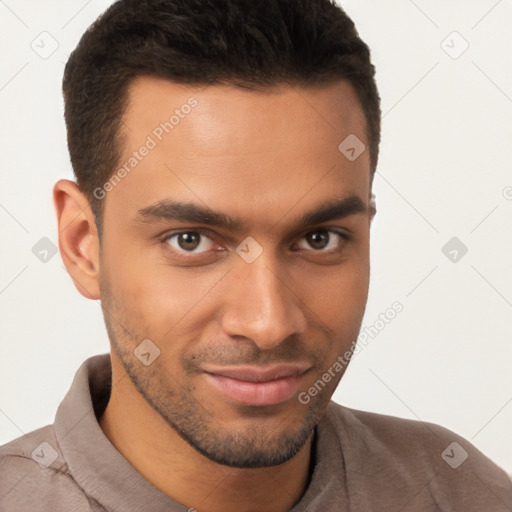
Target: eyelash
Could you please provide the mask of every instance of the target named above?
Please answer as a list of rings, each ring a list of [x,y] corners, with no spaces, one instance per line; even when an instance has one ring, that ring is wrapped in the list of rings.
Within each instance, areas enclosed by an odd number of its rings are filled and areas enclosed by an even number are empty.
[[[208,251],[198,253],[183,251],[185,250],[179,251],[171,247],[167,242],[174,237],[177,237],[182,234],[189,233],[196,233],[206,237],[215,242],[212,238],[210,230],[198,228],[194,229],[184,230],[177,232],[163,234],[158,239],[161,244],[165,244],[170,251],[179,258],[190,260],[196,257],[204,256]],[[312,233],[325,232],[338,235],[345,242],[351,241],[352,237],[348,234],[337,230],[326,228],[317,228],[319,229],[309,231],[300,237],[301,239]],[[313,252],[320,254],[332,254],[341,252],[342,248],[337,248],[326,251],[321,249],[317,250],[309,249]],[[222,251],[213,251],[217,253]]]

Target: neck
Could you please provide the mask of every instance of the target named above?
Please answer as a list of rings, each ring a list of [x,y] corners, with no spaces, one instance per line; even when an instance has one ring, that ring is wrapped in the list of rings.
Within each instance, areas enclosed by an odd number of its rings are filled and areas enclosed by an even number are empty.
[[[104,433],[113,445],[144,478],[163,493],[185,506],[210,512],[247,512],[257,510],[273,512],[284,512],[290,510],[303,494],[308,484],[313,432],[306,443],[294,457],[281,465],[262,468],[241,469],[220,465],[210,460],[198,452],[179,436],[146,401],[135,389],[130,379],[112,358],[112,393],[108,404],[99,422]]]

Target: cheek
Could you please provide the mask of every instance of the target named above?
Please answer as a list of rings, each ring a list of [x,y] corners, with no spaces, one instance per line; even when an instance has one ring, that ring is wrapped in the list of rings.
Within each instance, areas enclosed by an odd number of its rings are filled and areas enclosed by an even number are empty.
[[[355,264],[348,264],[330,268],[321,272],[316,272],[297,282],[304,283],[300,294],[305,305],[331,328],[338,330],[336,326],[346,326],[344,330],[353,325],[359,326],[367,302],[369,279],[369,268],[367,262],[362,260]]]
[[[189,269],[178,269],[164,263],[152,261],[148,258],[126,256],[118,259],[108,268],[108,278],[117,303],[122,304],[124,319],[140,332],[144,330],[145,336],[153,340],[160,346],[178,350],[187,344],[190,338],[195,339],[200,333],[200,326],[204,326],[204,310],[212,306],[212,291],[222,275],[214,272],[199,273]]]

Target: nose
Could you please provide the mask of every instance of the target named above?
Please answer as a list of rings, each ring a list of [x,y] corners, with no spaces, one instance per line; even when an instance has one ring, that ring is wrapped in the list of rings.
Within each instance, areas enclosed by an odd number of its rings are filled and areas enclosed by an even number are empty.
[[[290,336],[304,333],[306,328],[306,318],[301,307],[301,302],[296,292],[294,284],[278,263],[269,258],[264,257],[265,252],[251,264],[241,260],[229,276],[228,289],[223,290],[226,298],[222,318],[222,326],[226,334],[232,336],[242,336],[252,340],[262,350],[267,350],[276,347]]]

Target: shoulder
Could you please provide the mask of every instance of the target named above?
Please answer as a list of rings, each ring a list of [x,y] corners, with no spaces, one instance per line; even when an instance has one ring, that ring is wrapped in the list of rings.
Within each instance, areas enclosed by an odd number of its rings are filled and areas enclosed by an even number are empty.
[[[2,511],[35,510],[43,511],[66,510],[89,511],[96,510],[87,497],[73,479],[57,442],[52,425],[48,425],[20,437],[0,447],[0,480],[2,484],[2,491],[0,495],[0,507]]]
[[[423,482],[436,503],[454,505],[469,504],[467,510],[472,510],[477,503],[496,503],[512,509],[512,481],[509,475],[467,440],[449,429],[433,423],[401,418],[347,408],[331,401],[327,410],[326,415],[334,430],[343,451],[347,447],[354,464],[364,464],[376,479],[385,471],[406,485],[415,486]]]
[[[510,480],[505,472],[474,446],[471,442],[452,431],[440,425],[428,422],[408,419],[353,409],[331,402],[326,413],[338,434],[352,438],[356,437],[367,448],[373,448],[378,452],[393,453],[393,459],[400,459],[410,464],[416,461],[420,464],[427,463],[434,466],[457,468],[469,461],[473,468],[488,471],[497,476],[505,476],[508,484]]]
[[[393,416],[348,408],[331,401],[327,410],[327,415],[335,427],[343,427],[349,435],[363,435],[361,440],[376,446],[378,445],[394,447],[398,444],[405,456],[409,455],[410,449],[414,449],[414,453],[418,455],[418,450],[430,451],[444,445],[446,442],[461,441],[465,444],[470,444],[465,439],[448,429],[436,424],[428,422],[401,418]]]

